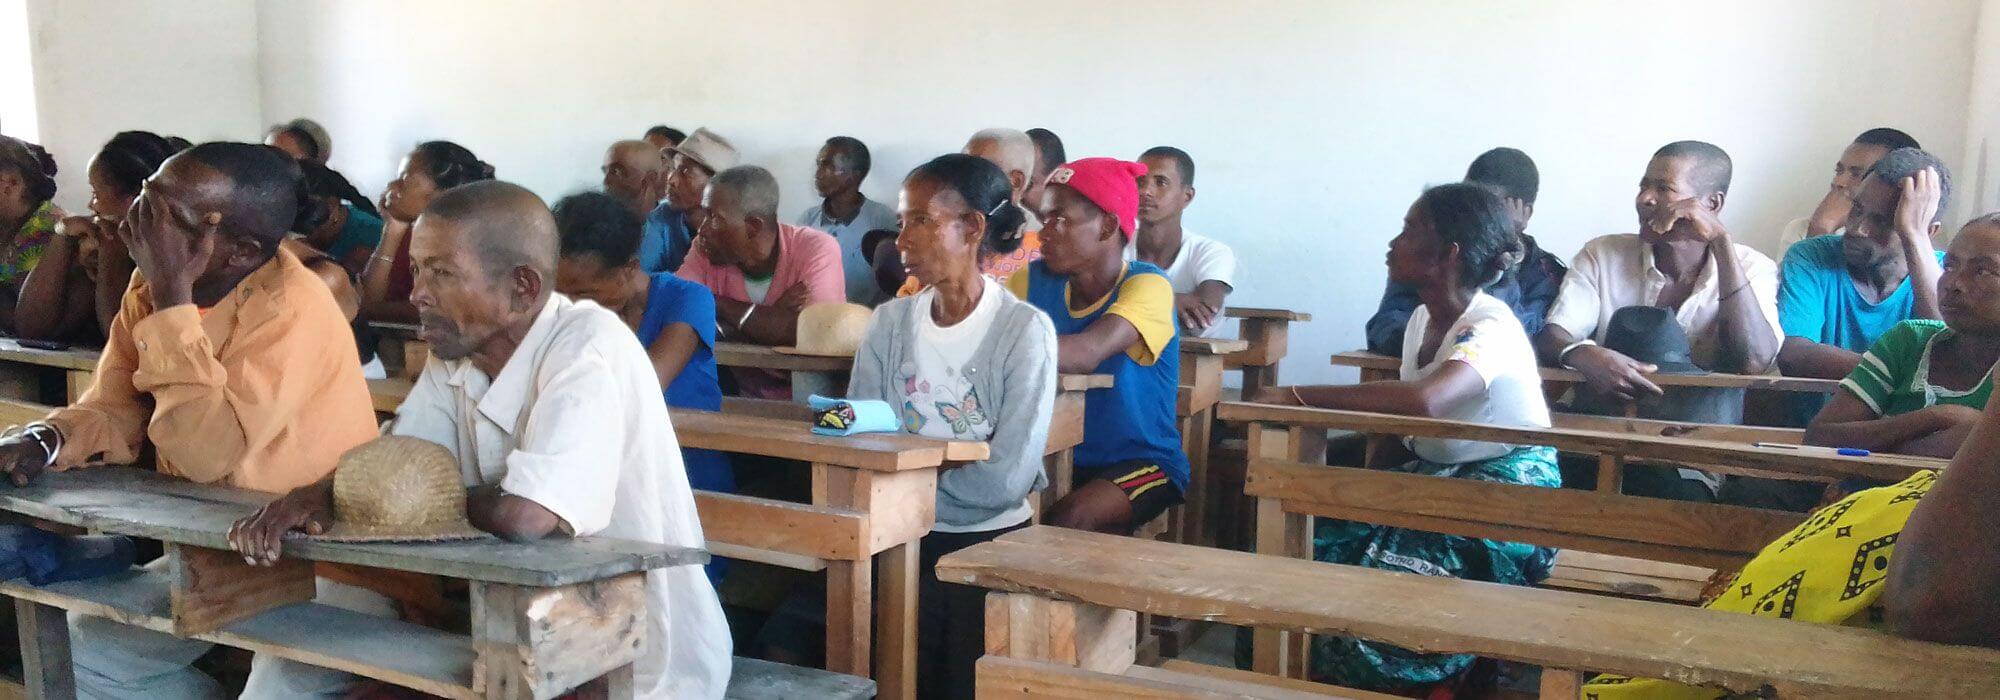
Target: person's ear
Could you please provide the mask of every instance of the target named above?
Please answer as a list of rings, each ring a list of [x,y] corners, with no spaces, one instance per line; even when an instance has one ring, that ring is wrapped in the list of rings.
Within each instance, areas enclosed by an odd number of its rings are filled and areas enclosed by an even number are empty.
[[[1704,204],[1710,211],[1719,213],[1722,209],[1726,200],[1726,192],[1716,192],[1707,196],[1704,200]]]
[[[1185,196],[1185,203],[1191,204],[1196,195],[1196,189],[1190,185],[1188,186],[1184,186]]]
[[[1941,230],[1942,224],[1941,220],[1935,220],[1929,225],[1927,234],[1934,242]]]
[[[1012,192],[1023,192],[1030,179],[1030,174],[1017,170],[1012,170],[1007,172]]]
[[[541,298],[546,282],[542,274],[531,266],[521,265],[513,268],[509,280],[511,287],[510,310],[517,312],[523,312],[531,308],[535,301]]]

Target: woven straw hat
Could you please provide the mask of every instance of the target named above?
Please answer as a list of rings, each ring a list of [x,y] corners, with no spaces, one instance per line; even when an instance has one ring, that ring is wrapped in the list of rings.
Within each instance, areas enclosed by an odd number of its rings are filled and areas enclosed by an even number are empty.
[[[354,448],[342,456],[333,480],[334,524],[315,539],[356,542],[439,541],[481,538],[488,536],[471,525],[467,518],[466,490],[462,483],[458,461],[446,448],[426,440],[402,436],[383,436]]]
[[[684,139],[678,145],[662,149],[662,153],[670,159],[676,155],[682,155],[709,169],[712,174],[735,167],[739,162],[739,154],[731,142],[705,128],[698,128]]]
[[[850,303],[822,303],[808,306],[800,311],[797,319],[796,346],[784,346],[773,348],[777,352],[785,354],[842,357],[853,357],[865,336],[873,311],[866,306]]]

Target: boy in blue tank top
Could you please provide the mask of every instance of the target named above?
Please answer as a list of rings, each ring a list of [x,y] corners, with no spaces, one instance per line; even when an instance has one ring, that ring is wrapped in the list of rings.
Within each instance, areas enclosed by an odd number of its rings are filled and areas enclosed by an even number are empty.
[[[1065,165],[1052,172],[1037,210],[1043,219],[1042,258],[1008,278],[1011,291],[1048,314],[1058,334],[1058,364],[1060,372],[1106,374],[1115,378],[1112,388],[1090,390],[1086,397],[1084,441],[1075,449],[1076,483],[1068,495],[1051,507],[1044,519],[1048,524],[1125,535],[1181,501],[1190,476],[1174,414],[1179,383],[1177,327],[1171,283],[1158,267],[1141,261],[1125,262],[1122,254],[1137,229],[1137,178],[1146,175],[1145,165],[1108,158],[1088,158]]]

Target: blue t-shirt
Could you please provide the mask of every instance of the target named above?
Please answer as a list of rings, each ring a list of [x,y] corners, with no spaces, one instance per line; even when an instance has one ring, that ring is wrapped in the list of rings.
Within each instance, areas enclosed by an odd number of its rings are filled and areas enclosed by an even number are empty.
[[[676,272],[690,249],[693,235],[684,213],[671,208],[663,201],[645,219],[637,260],[647,273]]]
[[[713,347],[715,342],[714,298],[707,288],[669,273],[651,274],[646,307],[637,330],[640,343],[649,348],[670,324],[685,323],[697,332],[701,343],[664,393],[668,406],[713,411],[720,410],[722,402]],[[683,454],[690,486],[696,489],[732,493],[736,490],[727,455],[708,450],[684,449]]]
[[[337,237],[328,248],[327,254],[337,261],[344,261],[349,253],[356,248],[364,248],[373,249],[379,247],[383,225],[383,221],[378,217],[356,208],[351,204],[342,203],[348,216]]]
[[[1084,440],[1073,453],[1079,474],[1089,478],[1093,472],[1136,459],[1158,465],[1176,487],[1186,494],[1191,471],[1183,450],[1175,414],[1179,388],[1179,338],[1169,295],[1162,318],[1134,324],[1143,328],[1157,328],[1172,334],[1150,364],[1141,363],[1127,351],[1116,352],[1096,366],[1094,373],[1113,376],[1113,387],[1089,390],[1086,395]],[[1016,275],[1027,274],[1024,298],[1050,317],[1059,336],[1080,333],[1114,307],[1135,278],[1153,274],[1170,290],[1170,284],[1160,268],[1142,261],[1129,262],[1126,273],[1107,298],[1080,316],[1068,305],[1068,279],[1050,273],[1043,261],[1037,260]]]
[[[1842,250],[1843,235],[1824,235],[1805,239],[1792,246],[1785,255],[1781,267],[1781,283],[1777,307],[1784,334],[1859,353],[1864,352],[1883,334],[1900,322],[1911,318],[1915,295],[1908,277],[1888,296],[1879,302],[1871,302],[1862,296],[1848,273]]]

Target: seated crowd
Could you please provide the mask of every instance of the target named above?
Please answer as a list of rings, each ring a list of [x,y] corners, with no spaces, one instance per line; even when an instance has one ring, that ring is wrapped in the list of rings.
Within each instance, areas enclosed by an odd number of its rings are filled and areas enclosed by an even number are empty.
[[[718,365],[719,343],[802,346],[815,309],[850,304],[868,317],[845,395],[888,403],[910,435],[990,444],[989,457],[939,473],[933,529],[920,541],[919,695],[969,698],[984,627],[982,590],[935,580],[938,558],[1033,523],[1060,374],[1109,375],[1113,386],[1087,391],[1072,483],[1038,518],[1058,526],[1130,535],[1195,491],[1176,416],[1182,339],[1216,335],[1240,270],[1229,245],[1183,226],[1196,193],[1194,157],[1167,145],[1125,159],[1069,156],[1051,131],[987,128],[903,176],[894,206],[861,194],[873,163],[866,143],[836,135],[816,152],[811,206],[782,203],[777,178],[714,130],[655,127],[603,150],[602,189],[545,203],[451,140],[417,143],[376,203],[326,164],[334,142],[305,118],[271,127],[263,143],[187,143],[140,130],[118,133],[88,160],[89,211],[70,216],[54,204],[56,161],[32,143],[0,140],[0,332],[16,338],[104,348],[92,385],[71,405],[0,439],[0,466],[21,486],[48,470],[145,461],[167,475],[279,496],[230,532],[231,543],[254,563],[274,564],[286,532],[327,528],[339,455],[384,433],[435,441],[460,460],[473,525],[511,541],[601,535],[688,547],[704,545],[693,491],[736,492],[740,467],[725,454],[679,447],[667,409],[721,410],[724,395],[791,400],[784,371]],[[1840,154],[1832,186],[1778,262],[1749,246],[1721,220],[1734,165],[1722,148],[1696,140],[1667,143],[1645,163],[1634,202],[1636,231],[1593,238],[1567,263],[1528,235],[1541,181],[1529,154],[1501,147],[1477,156],[1460,182],[1430,187],[1413,201],[1387,251],[1387,286],[1365,332],[1369,349],[1401,359],[1394,381],[1266,387],[1247,400],[1548,429],[1554,412],[1803,427],[1807,444],[1957,459],[1952,470],[1896,484],[1855,484],[1844,512],[1900,542],[1900,556],[1864,599],[1811,610],[1820,622],[1875,624],[1914,637],[1998,647],[2000,514],[1993,506],[2000,406],[1988,406],[2000,341],[2000,213],[1977,217],[1937,249],[1953,187],[1948,167],[1899,130],[1869,129]],[[648,573],[649,631],[634,682],[639,697],[720,697],[735,644],[717,592],[731,567],[721,560]],[[1319,561],[1520,585],[1548,578],[1555,549],[1321,519],[1310,548]],[[221,685],[191,665],[207,644],[81,616],[72,619],[78,692],[89,697],[211,697]],[[1401,472],[1552,488],[1593,488],[1597,464],[1573,465],[1548,447],[1427,438],[1378,445],[1368,463]],[[1314,678],[1358,688],[1417,693],[1467,675],[1474,660],[1325,635],[1310,650]],[[1671,466],[1627,464],[1625,494],[1805,511],[1819,504],[1816,488]],[[317,567],[319,601],[369,614],[440,625],[446,593],[437,579],[344,565]],[[431,354],[393,420],[378,430],[365,379],[384,377],[381,324],[417,324]],[[1840,392],[1747,412],[1743,390],[1661,386],[1670,373],[1769,374],[1839,380]],[[338,696],[358,687],[349,674],[260,655],[246,697]],[[1833,576],[1851,563],[1830,543],[1751,562],[1746,587],[1781,564]],[[1552,401],[1542,370],[1572,369],[1583,378],[1574,394]],[[1627,679],[1602,679],[1601,697],[1676,690]]]

